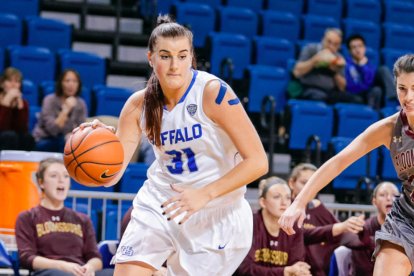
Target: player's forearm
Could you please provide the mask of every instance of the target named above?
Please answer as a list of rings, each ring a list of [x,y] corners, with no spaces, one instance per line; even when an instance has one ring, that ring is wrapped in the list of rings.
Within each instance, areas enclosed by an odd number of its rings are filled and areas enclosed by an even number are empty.
[[[230,171],[225,175],[216,181],[208,185],[203,188],[212,200],[213,199],[226,194],[252,182],[257,179],[261,176],[267,173],[268,169],[268,162],[265,154],[264,156],[259,156],[259,158],[246,158]]]

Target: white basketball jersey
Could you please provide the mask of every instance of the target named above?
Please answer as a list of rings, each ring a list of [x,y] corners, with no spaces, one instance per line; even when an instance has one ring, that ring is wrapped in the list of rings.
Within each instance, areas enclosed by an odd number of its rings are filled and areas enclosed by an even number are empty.
[[[191,83],[177,105],[170,112],[164,108],[161,129],[161,141],[162,145],[159,149],[153,145],[156,159],[148,171],[148,180],[156,187],[170,196],[177,194],[171,189],[170,184],[176,184],[180,186],[190,186],[197,188],[204,186],[220,178],[232,169],[241,159],[235,146],[226,132],[206,116],[203,110],[203,93],[206,83],[216,77],[206,72],[194,70]],[[243,187],[209,203],[209,207],[223,201],[233,201],[241,197],[247,188]],[[229,104],[224,101],[220,104]]]

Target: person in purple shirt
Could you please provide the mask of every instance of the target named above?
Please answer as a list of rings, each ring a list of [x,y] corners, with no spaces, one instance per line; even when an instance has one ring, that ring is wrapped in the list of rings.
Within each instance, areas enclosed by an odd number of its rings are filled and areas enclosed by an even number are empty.
[[[43,195],[39,205],[20,214],[16,222],[15,232],[20,262],[22,266],[33,271],[32,276],[67,276],[71,275],[82,276],[106,276],[113,275],[113,269],[102,269],[102,262],[95,238],[95,233],[90,218],[85,215],[64,207],[64,203],[70,186],[70,177],[62,161],[54,158],[49,158],[40,162],[36,176]]]
[[[261,181],[259,188],[260,197],[259,202],[261,209],[254,215],[253,244],[247,256],[239,267],[234,275],[238,276],[269,275],[300,275],[302,276],[311,275],[310,266],[305,260],[306,251],[305,244],[325,242],[333,242],[338,235],[342,234],[343,229],[337,224],[328,225],[311,229],[302,229],[296,228],[297,233],[291,237],[282,231],[277,221],[284,211],[287,209],[291,202],[291,191],[287,183],[283,179],[276,177],[271,177]]]
[[[317,227],[334,224],[344,233],[334,241],[329,243],[325,242],[306,245],[306,262],[310,264],[311,268],[311,272],[313,276],[324,276],[328,274],[329,270],[330,257],[335,249],[336,248],[341,245],[345,245],[353,247],[359,246],[359,238],[355,235],[350,235],[349,233],[356,234],[363,229],[364,221],[363,216],[352,216],[343,222],[339,222],[335,216],[329,211],[321,201],[315,198],[307,205],[306,212],[306,217],[304,223],[304,229],[313,229]],[[289,178],[288,183],[292,191],[293,199],[302,190],[304,186],[317,169],[313,164],[307,163],[302,163],[294,167]]]
[[[378,111],[381,108],[383,99],[387,96],[394,95],[395,91],[393,86],[392,75],[388,68],[384,66],[380,66],[379,68],[370,61],[366,55],[366,46],[365,39],[360,35],[356,34],[351,36],[347,39],[347,46],[350,56],[346,57],[345,75],[346,81],[346,88],[347,92],[353,94],[355,98],[361,103],[367,104]]]

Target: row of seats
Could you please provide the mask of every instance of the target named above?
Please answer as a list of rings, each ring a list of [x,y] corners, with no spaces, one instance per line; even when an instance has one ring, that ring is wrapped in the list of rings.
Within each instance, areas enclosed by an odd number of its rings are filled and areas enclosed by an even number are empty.
[[[40,3],[39,0],[2,0],[4,1],[0,1],[0,11],[3,13],[9,13],[14,14],[20,17],[20,18],[24,18],[28,16],[37,16],[39,13],[39,7]]]
[[[377,23],[382,21],[406,24],[414,24],[414,19],[409,15],[413,12],[414,6],[414,1],[410,0],[386,0],[382,1],[378,0],[307,0],[291,0],[287,1],[283,0],[257,0],[253,1],[247,0],[185,0],[181,1],[173,0],[159,2],[158,12],[168,12],[172,5],[183,2],[188,3],[202,3],[208,5],[213,8],[219,8],[223,6],[234,7],[241,7],[250,9],[255,12],[259,12],[263,10],[272,10],[288,12],[298,16],[306,13],[315,15],[330,16],[337,20],[344,18],[351,18],[368,20]]]
[[[287,104],[290,118],[289,133],[289,142],[288,146],[290,150],[305,150],[308,138],[315,135],[320,139],[322,151],[327,151],[330,144],[334,154],[340,151],[369,126],[383,117],[389,116],[399,111],[395,106],[383,108],[380,114],[368,106],[342,103],[331,106],[321,102],[301,100],[291,100]],[[333,182],[335,188],[352,189],[356,186],[358,179],[362,176],[367,176],[373,178],[379,177],[382,179],[397,181],[397,176],[393,168],[392,162],[385,148],[371,152],[370,157],[366,156],[362,158],[347,169],[338,177]],[[367,161],[369,164],[369,173],[367,173]]]
[[[27,17],[23,20],[14,14],[0,13],[0,47],[6,47],[10,45],[27,45],[43,47],[53,51],[57,51],[61,49],[70,49],[72,44],[72,27],[64,22],[53,19],[48,19],[35,16]]]

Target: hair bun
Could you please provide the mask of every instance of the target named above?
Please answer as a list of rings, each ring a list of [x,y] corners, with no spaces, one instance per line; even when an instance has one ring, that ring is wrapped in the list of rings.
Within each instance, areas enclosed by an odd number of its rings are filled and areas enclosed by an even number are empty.
[[[170,17],[171,16],[167,14],[163,15],[160,14],[157,19],[157,26],[162,25],[160,24],[170,23],[174,23],[174,20]]]

